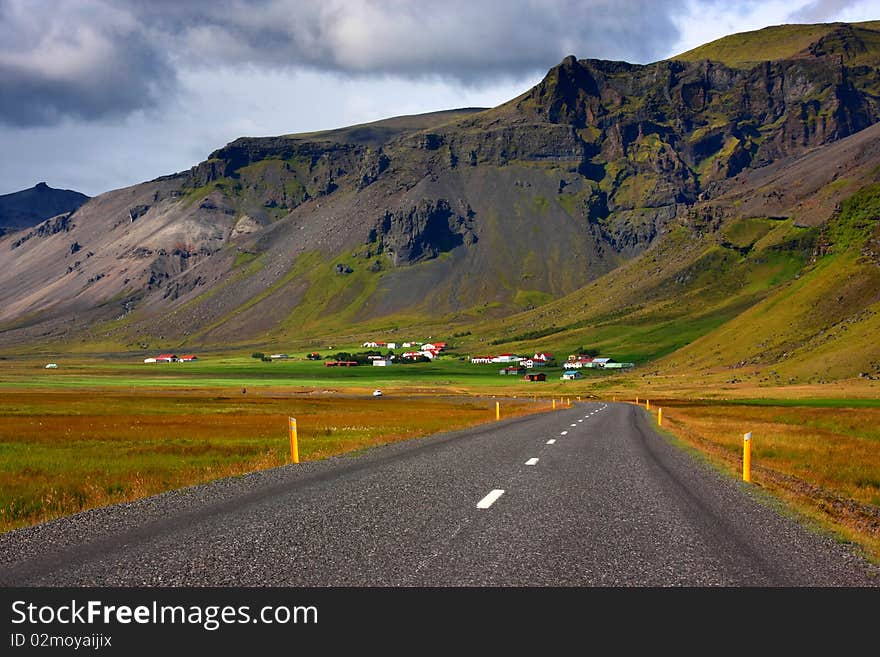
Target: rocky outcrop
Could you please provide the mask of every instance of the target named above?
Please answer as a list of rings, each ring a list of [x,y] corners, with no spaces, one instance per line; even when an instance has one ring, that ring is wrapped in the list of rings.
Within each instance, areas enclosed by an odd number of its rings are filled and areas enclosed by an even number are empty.
[[[408,264],[422,260],[434,258],[459,246],[476,243],[477,237],[473,230],[473,213],[468,207],[462,212],[455,212],[448,201],[444,199],[424,199],[414,206],[396,211],[386,210],[370,234],[370,244],[375,246],[375,250],[366,252],[366,257],[371,257],[375,254],[384,254],[396,265]]]

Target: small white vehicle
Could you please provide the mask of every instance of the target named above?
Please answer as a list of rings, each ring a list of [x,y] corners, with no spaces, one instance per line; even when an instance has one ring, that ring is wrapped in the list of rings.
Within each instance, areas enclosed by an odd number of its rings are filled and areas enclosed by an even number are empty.
[[[45,365],[45,369],[57,369],[58,367],[59,366],[55,363],[49,363]]]
[[[372,396],[377,397],[378,397],[383,395],[382,391],[377,389],[373,391]]]

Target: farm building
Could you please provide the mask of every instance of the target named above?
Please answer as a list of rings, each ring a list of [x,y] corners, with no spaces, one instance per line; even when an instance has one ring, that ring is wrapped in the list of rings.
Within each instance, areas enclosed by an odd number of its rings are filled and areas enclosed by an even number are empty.
[[[579,372],[570,370],[564,372],[561,378],[563,380],[569,380],[582,379],[583,375]]]
[[[553,354],[549,352],[538,352],[534,354],[533,359],[539,359],[545,361],[549,361],[554,359]]]
[[[537,373],[529,373],[524,376],[524,380],[533,382],[538,381],[546,381],[546,373],[542,372]]]
[[[535,357],[536,358],[530,358],[520,361],[520,364],[525,367],[530,369],[534,367],[543,367],[547,365],[547,360],[543,359]]]
[[[271,354],[270,357],[272,359],[288,359],[290,355],[282,353],[278,353],[280,354]]]
[[[186,354],[188,355],[183,355],[178,358],[178,362],[192,362],[198,360],[197,356],[190,354]]]
[[[153,357],[147,357],[149,358],[145,358],[143,362],[146,364],[156,363],[157,361],[157,359]]]
[[[178,359],[175,354],[167,353],[169,354],[161,354],[156,357],[156,362],[176,362]]]
[[[494,356],[475,356],[470,358],[470,362],[473,364],[489,364],[493,362]]]
[[[525,374],[525,368],[521,367],[518,365],[513,365],[500,369],[499,372],[500,375],[521,375]]]
[[[514,354],[508,353],[504,353],[506,354],[501,354],[493,358],[493,362],[498,363],[517,362],[517,363],[524,359]]]
[[[375,366],[384,367],[392,365],[393,361],[388,358],[378,358],[372,360],[372,365]]]
[[[635,366],[635,364],[630,362],[621,362],[611,361],[605,365],[605,369],[622,369],[631,368]]]

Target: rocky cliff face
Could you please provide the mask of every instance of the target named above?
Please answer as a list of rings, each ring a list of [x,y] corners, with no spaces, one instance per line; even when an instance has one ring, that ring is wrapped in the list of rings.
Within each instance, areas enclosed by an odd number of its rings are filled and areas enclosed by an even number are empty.
[[[182,338],[205,330],[205,341],[242,339],[280,324],[344,316],[348,323],[415,311],[452,316],[465,312],[506,314],[577,289],[645,250],[676,225],[711,215],[705,231],[720,223],[728,208],[704,205],[727,194],[752,172],[765,171],[864,129],[880,119],[878,70],[862,29],[850,37],[840,29],[791,59],[734,66],[707,60],[658,62],[647,66],[567,57],[534,88],[498,108],[402,118],[323,133],[235,140],[190,170],[96,198],[74,214],[0,242],[0,289],[5,289],[0,320],[16,324],[15,316],[39,323],[43,307],[62,313],[70,296],[81,311],[122,298],[131,321],[124,331]],[[69,252],[75,242],[83,253]]]

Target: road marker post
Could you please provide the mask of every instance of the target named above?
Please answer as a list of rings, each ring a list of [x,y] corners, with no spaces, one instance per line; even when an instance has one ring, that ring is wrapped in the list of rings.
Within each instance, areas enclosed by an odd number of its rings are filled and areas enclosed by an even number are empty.
[[[743,481],[751,483],[751,444],[752,432],[744,433],[743,440]]]
[[[495,404],[495,411],[496,421],[500,420],[500,402],[496,401]]]
[[[637,406],[639,403],[639,399],[637,395],[635,398],[635,402]]]
[[[662,407],[659,407],[658,410],[658,426],[662,426]]]
[[[552,409],[555,410],[556,408],[556,401],[554,397],[552,400]]]
[[[648,400],[646,400],[646,410],[650,411],[650,401]]]
[[[295,464],[299,463],[298,442],[298,437],[297,422],[295,418],[289,417],[289,430],[290,452],[291,463]]]

